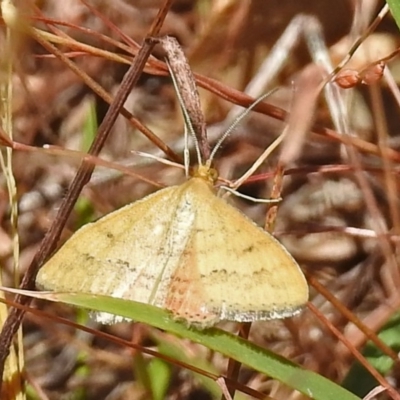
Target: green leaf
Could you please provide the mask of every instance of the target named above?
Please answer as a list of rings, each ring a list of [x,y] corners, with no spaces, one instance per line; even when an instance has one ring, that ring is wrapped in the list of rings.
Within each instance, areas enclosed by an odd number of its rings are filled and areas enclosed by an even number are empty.
[[[236,360],[249,367],[281,382],[313,399],[322,400],[355,400],[360,398],[316,373],[304,369],[298,365],[276,354],[222,330],[215,328],[200,330],[188,326],[181,322],[174,320],[168,312],[149,305],[105,296],[78,294],[53,293],[47,296],[39,293],[31,293],[35,297],[46,298],[53,301],[61,301],[73,305],[88,308],[92,310],[111,313],[133,320],[151,325],[196,342]]]
[[[151,389],[153,396],[153,400],[161,400],[165,399],[169,386],[171,379],[171,366],[164,361],[158,358],[154,358],[150,360],[148,367],[148,373],[150,380]]]
[[[354,362],[343,382],[343,386],[362,397],[366,396],[371,390],[379,384],[366,368],[358,362]],[[363,354],[366,359],[381,375],[385,376],[390,373],[394,365],[392,358],[383,353],[374,343],[368,342],[365,346]],[[398,353],[400,350],[400,314],[397,314],[392,317],[389,323],[384,326],[378,336],[386,345],[392,348],[392,350]]]
[[[97,131],[98,126],[95,103],[93,99],[89,103],[89,109],[87,117],[84,123],[83,135],[82,139],[82,143],[81,145],[82,151],[88,151],[93,141]]]
[[[77,215],[77,225],[76,227],[77,229],[90,222],[93,222],[94,210],[93,203],[89,200],[83,197],[80,197],[76,203],[74,207],[74,209]]]
[[[135,352],[135,355],[133,361],[133,365],[136,378],[147,392],[147,395],[151,393],[152,393],[152,386],[148,371],[147,364],[148,364],[145,360],[143,354],[140,352]],[[154,400],[154,397],[150,397],[153,399]]]
[[[392,15],[395,20],[397,25],[399,28],[400,30],[400,1],[398,0],[386,0]]]

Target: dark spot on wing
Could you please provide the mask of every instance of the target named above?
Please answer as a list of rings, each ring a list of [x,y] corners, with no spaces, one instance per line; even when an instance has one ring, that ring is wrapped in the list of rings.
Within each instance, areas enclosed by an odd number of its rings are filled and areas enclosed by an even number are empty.
[[[95,260],[95,257],[94,257],[88,253],[83,253],[82,256],[88,261]]]
[[[250,246],[244,249],[243,250],[244,253],[251,253],[254,249],[254,245],[250,245]]]

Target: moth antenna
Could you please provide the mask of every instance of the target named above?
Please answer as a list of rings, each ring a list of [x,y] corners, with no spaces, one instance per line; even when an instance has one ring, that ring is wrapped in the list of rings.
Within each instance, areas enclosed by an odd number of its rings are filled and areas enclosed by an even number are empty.
[[[281,143],[287,135],[288,128],[286,127],[280,136],[279,135],[258,158],[248,170],[229,187],[234,190],[239,188],[248,178],[254,174],[254,173],[259,167],[269,156]]]
[[[250,106],[246,109],[237,117],[223,134],[217,142],[212,151],[208,160],[210,165],[212,162],[216,153],[224,141],[232,132],[239,124],[254,108],[258,104],[266,98],[278,90],[276,87],[265,94],[256,99]]]
[[[253,202],[256,203],[262,203],[271,204],[278,203],[282,201],[282,198],[267,199],[257,198],[243,194],[238,191],[227,186],[221,186],[218,188],[223,189],[236,196]]]
[[[184,157],[184,164],[185,176],[188,177],[189,177],[190,157],[189,147],[188,138],[188,130],[186,125],[185,123],[184,130],[184,149],[183,153]]]
[[[156,156],[156,155],[140,151],[134,150],[130,152],[132,153],[132,154],[147,158],[155,160],[166,165],[172,166],[180,168],[183,168],[181,164],[171,161],[161,157]]]
[[[184,156],[187,157],[187,161],[185,158],[185,171],[189,169],[190,159],[189,161],[188,140],[188,132],[191,135],[193,140],[196,151],[199,166],[204,164],[203,163],[201,156],[198,140],[195,133],[190,117],[184,105],[183,99],[178,86],[176,77],[172,69],[168,60],[166,58],[166,63],[168,67],[174,87],[177,96],[182,112],[184,119],[185,127],[184,131],[185,137],[185,152]]]

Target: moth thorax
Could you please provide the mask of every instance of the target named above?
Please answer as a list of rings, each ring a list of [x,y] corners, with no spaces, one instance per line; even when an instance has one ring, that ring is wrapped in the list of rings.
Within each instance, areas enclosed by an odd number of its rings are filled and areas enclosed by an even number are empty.
[[[217,181],[218,177],[218,173],[216,169],[212,168],[207,162],[206,164],[198,166],[193,175],[195,177],[201,178],[213,184]]]

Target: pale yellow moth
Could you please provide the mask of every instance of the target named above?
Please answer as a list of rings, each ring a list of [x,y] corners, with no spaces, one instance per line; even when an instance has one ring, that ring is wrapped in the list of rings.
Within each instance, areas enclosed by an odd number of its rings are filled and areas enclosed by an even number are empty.
[[[242,213],[215,194],[214,187],[218,173],[210,166],[215,150],[207,162],[202,162],[198,151],[199,165],[194,174],[183,184],[166,188],[111,213],[77,231],[40,270],[36,281],[39,288],[60,292],[82,292],[106,295],[150,304],[169,310],[176,318],[185,320],[188,324],[203,328],[213,325],[221,320],[248,322],[289,317],[297,314],[308,299],[308,287],[303,274],[295,260],[274,237],[256,225]],[[96,319],[102,322],[114,322],[119,319],[100,312]]]

